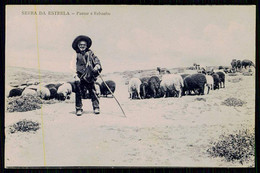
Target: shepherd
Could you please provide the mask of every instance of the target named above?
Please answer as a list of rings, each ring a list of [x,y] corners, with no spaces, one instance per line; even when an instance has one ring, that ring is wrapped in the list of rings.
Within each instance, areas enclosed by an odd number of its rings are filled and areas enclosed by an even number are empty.
[[[92,45],[92,41],[89,37],[84,35],[80,35],[73,40],[72,47],[76,53],[76,57],[74,56],[71,62],[71,69],[73,70],[76,88],[75,89],[75,102],[76,114],[77,116],[81,116],[83,112],[82,96],[83,98],[85,93],[85,88],[88,90],[92,103],[93,110],[95,114],[99,114],[100,112],[99,101],[97,96],[95,92],[96,92],[95,86],[94,84],[102,70],[102,67],[100,61],[93,51],[89,49]]]

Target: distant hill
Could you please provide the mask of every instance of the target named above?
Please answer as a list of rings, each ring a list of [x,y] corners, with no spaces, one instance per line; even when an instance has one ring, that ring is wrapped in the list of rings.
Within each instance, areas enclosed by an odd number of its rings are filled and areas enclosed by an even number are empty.
[[[64,82],[73,80],[73,74],[66,72],[56,72],[45,70],[31,69],[33,68],[16,67],[15,67],[10,66],[6,67],[6,74],[5,72],[6,79],[5,83],[11,86],[15,86],[23,84],[25,84],[28,82],[36,82],[34,81],[45,83],[53,83]],[[105,79],[115,75],[119,75],[120,76],[124,79],[126,85],[128,82],[132,77],[139,77],[137,78],[146,77],[150,77],[155,75],[158,76],[159,72],[155,69],[149,69],[147,70],[139,70],[119,72],[116,72],[104,74],[102,72],[102,76]],[[172,73],[186,73],[190,74],[196,72],[196,70],[189,70],[189,67],[182,67],[178,68],[168,68],[168,70]],[[212,67],[215,69],[218,67]]]
[[[11,86],[20,85],[29,82],[35,81],[39,82],[40,81],[44,83],[47,82],[69,81],[72,80],[72,76],[70,73],[54,72],[46,70],[41,70],[29,68],[19,67],[12,67],[8,66],[7,68],[6,66],[6,74],[5,72],[6,79],[5,83],[11,85]]]

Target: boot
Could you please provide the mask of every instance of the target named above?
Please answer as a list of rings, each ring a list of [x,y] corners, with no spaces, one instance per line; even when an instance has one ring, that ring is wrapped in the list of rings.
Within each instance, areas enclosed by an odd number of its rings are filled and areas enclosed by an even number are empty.
[[[76,109],[76,114],[77,116],[81,116],[83,112],[83,109]]]
[[[100,112],[99,108],[95,108],[94,111],[95,114],[99,114]]]

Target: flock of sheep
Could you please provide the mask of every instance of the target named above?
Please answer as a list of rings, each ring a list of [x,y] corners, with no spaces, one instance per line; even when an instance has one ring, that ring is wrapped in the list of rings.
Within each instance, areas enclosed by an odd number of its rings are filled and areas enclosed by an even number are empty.
[[[197,72],[196,74],[171,74],[170,71],[164,68],[156,68],[160,75],[156,76],[139,78],[134,78],[130,79],[129,83],[128,88],[130,99],[144,99],[148,98],[171,97],[179,97],[192,94],[199,95],[209,94],[209,91],[221,88],[225,88],[225,73],[229,72],[221,66],[219,68],[221,71],[214,72],[214,70],[206,70],[202,66],[202,68],[197,64],[193,63]],[[36,81],[35,83],[31,83],[23,84],[14,88],[10,90],[8,97],[12,97],[16,96],[27,95],[37,96],[44,100],[55,99],[63,101],[70,98],[71,93],[76,91],[75,82],[66,82],[43,84],[39,85]],[[244,67],[245,69],[249,66],[254,66],[253,62],[249,60],[245,60],[241,61],[233,59],[231,65],[233,70],[231,72],[235,73],[234,69],[240,69]],[[99,83],[97,81],[95,84],[96,94],[98,97],[102,96],[106,96],[111,94],[104,82]],[[116,84],[113,80],[107,80],[106,83],[113,93],[115,92]],[[83,98],[89,98],[87,91],[83,91]]]
[[[39,82],[36,82],[32,83],[22,84],[21,86],[17,86],[10,90],[9,93],[8,97],[13,97],[18,96],[29,95],[37,97],[39,97],[44,100],[55,99],[63,101],[67,99],[70,99],[71,93],[76,91],[76,86],[75,82],[66,82],[54,83],[44,84],[40,85]],[[98,96],[106,96],[110,94],[103,81],[100,85],[97,81],[95,84],[96,94]],[[114,92],[116,87],[115,82],[111,80],[107,80],[106,83],[110,88],[112,92]],[[84,99],[85,98],[89,98],[88,92],[86,89],[83,94]]]
[[[195,69],[198,72],[195,74],[171,74],[169,70],[165,69],[157,68],[158,74],[163,74],[161,79],[157,76],[138,78],[133,78],[129,80],[128,90],[130,99],[144,99],[149,98],[172,97],[179,97],[192,94],[199,95],[209,94],[209,90],[215,90],[221,88],[225,88],[225,73],[235,73],[239,69],[245,68],[249,67],[254,66],[253,62],[249,60],[245,60],[241,61],[233,59],[231,63],[233,71],[228,71],[224,68],[219,67],[219,71],[216,72],[212,69],[207,71],[206,68],[200,68],[200,65],[194,63]]]
[[[225,74],[220,71],[216,72],[210,71],[206,72],[201,73],[191,74],[164,74],[160,80],[158,76],[146,77],[140,78],[134,78],[130,79],[128,87],[128,91],[131,99],[159,98],[160,97],[180,97],[186,95],[195,94],[200,95],[204,95],[205,88],[207,88],[207,95],[211,89],[213,90],[225,87]]]

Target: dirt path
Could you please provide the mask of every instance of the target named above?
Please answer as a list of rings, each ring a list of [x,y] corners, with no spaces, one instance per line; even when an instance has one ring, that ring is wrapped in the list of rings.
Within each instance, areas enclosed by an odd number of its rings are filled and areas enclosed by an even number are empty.
[[[210,158],[206,151],[208,149],[210,141],[217,140],[220,135],[224,133],[230,133],[240,129],[248,129],[253,130],[254,126],[254,98],[255,93],[254,84],[254,78],[251,76],[242,76],[228,77],[228,79],[242,77],[241,81],[237,83],[226,82],[226,89],[216,90],[205,96],[187,96],[180,98],[168,98],[137,100],[128,100],[127,86],[119,75],[110,77],[117,82],[116,96],[122,105],[126,113],[127,118],[124,117],[116,102],[111,98],[101,98],[100,103],[101,111],[101,115],[93,115],[90,100],[84,100],[84,110],[83,115],[79,117],[75,116],[74,101],[72,95],[72,100],[50,105],[43,105],[43,109],[22,113],[6,113],[6,127],[18,121],[24,118],[40,122],[43,120],[42,128],[35,133],[18,133],[10,134],[7,127],[6,130],[6,160],[5,164],[8,166],[46,166],[69,166],[159,166],[222,167],[251,166],[252,163],[243,164],[227,162],[219,158]],[[243,107],[228,107],[220,103],[230,97],[234,97],[247,102]]]

